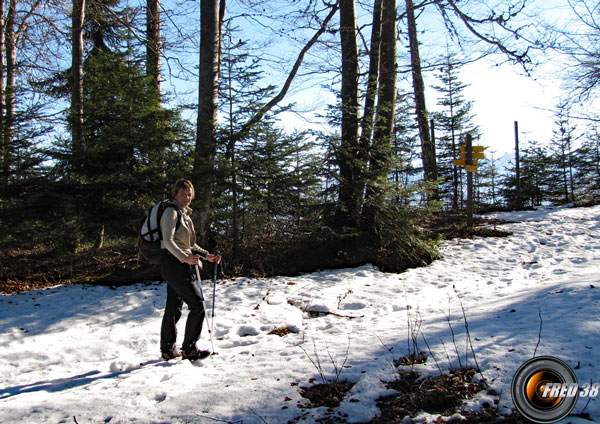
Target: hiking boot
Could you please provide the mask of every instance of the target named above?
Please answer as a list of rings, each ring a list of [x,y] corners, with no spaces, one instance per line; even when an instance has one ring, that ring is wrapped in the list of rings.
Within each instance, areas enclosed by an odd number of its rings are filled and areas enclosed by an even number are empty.
[[[173,348],[172,350],[168,351],[162,351],[161,349],[161,357],[166,361],[168,361],[182,356],[182,351],[177,348]]]
[[[211,355],[211,352],[206,350],[199,350],[195,347],[193,350],[189,352],[183,351],[182,354],[182,358],[185,359],[192,361],[196,360],[203,359]]]

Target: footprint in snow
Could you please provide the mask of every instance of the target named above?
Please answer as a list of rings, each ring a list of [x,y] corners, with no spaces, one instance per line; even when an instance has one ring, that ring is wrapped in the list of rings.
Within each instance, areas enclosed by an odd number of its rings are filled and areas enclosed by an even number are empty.
[[[255,327],[251,325],[242,325],[244,326],[240,326],[237,332],[237,333],[240,337],[255,336],[259,334],[259,330]]]
[[[367,306],[363,303],[359,302],[354,302],[352,303],[343,303],[341,309],[344,310],[358,310],[363,309]]]

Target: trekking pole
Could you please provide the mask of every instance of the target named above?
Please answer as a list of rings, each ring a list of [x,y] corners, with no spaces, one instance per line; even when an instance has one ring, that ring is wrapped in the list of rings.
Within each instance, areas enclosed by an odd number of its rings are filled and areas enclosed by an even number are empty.
[[[202,301],[203,308],[204,312],[204,314],[208,322],[207,321],[207,326],[209,334],[209,337],[212,349],[212,354],[215,354],[214,341],[213,343],[212,330],[211,321],[210,321],[206,312],[206,307],[205,300],[202,289],[199,285],[200,281],[200,277],[199,266],[195,264],[196,278],[197,276],[198,287]]]
[[[211,322],[212,326],[211,331],[214,332],[215,312],[215,299],[216,287],[217,271],[218,265],[215,261],[214,265],[213,286],[212,307],[212,315]]]

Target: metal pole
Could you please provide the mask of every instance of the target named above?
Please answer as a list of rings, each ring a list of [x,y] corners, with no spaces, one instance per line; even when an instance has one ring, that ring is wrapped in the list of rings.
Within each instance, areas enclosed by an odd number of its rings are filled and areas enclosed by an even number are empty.
[[[212,349],[212,354],[215,354],[214,344],[212,334],[212,328],[211,323],[208,318],[208,314],[206,312],[206,307],[205,300],[202,289],[199,285],[200,281],[201,281],[200,277],[199,266],[195,264],[195,268],[197,280],[193,283],[196,290],[200,295],[203,304],[204,314],[207,319],[207,326]]]
[[[218,265],[215,261],[214,265],[213,286],[213,290],[212,303],[211,308],[212,306],[212,315],[211,322],[212,326],[211,328],[211,332],[214,332],[215,312],[215,301],[216,287],[217,271]]]
[[[473,225],[473,173],[467,169],[467,227],[472,229]],[[465,137],[466,163],[467,166],[473,165],[473,157],[472,138],[470,134],[467,134]]]
[[[519,138],[518,121],[514,121],[515,145],[515,159],[516,165],[515,163],[516,181],[516,208],[520,209],[522,206],[521,194],[520,179],[520,161],[519,142]]]

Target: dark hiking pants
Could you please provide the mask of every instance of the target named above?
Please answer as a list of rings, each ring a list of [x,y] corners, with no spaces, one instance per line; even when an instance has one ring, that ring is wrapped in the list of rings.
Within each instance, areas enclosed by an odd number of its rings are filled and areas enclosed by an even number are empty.
[[[196,292],[192,283],[192,266],[181,262],[172,255],[168,254],[161,260],[161,273],[167,284],[167,299],[161,327],[161,351],[166,352],[172,351],[177,337],[177,324],[182,314],[182,304],[186,303],[189,309],[182,346],[183,351],[190,352],[194,350],[196,341],[200,338],[204,316],[204,310],[201,297]]]

